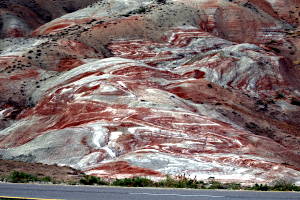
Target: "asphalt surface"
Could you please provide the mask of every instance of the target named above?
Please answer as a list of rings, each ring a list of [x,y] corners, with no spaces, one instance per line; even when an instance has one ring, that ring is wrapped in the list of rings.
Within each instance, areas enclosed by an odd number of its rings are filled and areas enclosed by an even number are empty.
[[[214,199],[223,200],[237,199],[246,200],[294,200],[300,200],[300,192],[267,192],[245,191],[232,191],[210,190],[200,190],[178,189],[145,188],[133,188],[111,187],[107,187],[75,186],[51,185],[20,184],[8,184],[0,183],[0,196],[20,197],[44,199],[55,199],[78,200],[151,200],[216,200]]]

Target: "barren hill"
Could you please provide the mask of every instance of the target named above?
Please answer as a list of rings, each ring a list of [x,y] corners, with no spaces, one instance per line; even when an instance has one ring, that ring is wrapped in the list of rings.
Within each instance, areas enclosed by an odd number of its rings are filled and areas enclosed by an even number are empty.
[[[83,4],[78,1],[12,1],[4,5],[1,4],[2,36],[0,43],[0,129],[0,154],[3,159],[69,166],[95,176],[116,178],[138,176],[162,177],[166,175],[186,175],[200,179],[211,177],[249,182],[266,182],[279,177],[288,177],[300,182],[300,117],[299,44],[300,1],[285,0],[216,0],[169,0],[165,1],[145,0],[125,0],[87,1]],[[23,17],[18,16],[18,7],[22,7]]]

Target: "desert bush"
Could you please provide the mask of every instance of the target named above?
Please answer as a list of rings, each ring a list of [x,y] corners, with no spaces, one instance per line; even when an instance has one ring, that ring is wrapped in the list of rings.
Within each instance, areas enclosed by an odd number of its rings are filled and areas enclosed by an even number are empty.
[[[210,187],[209,185],[208,189],[233,189],[232,187],[232,183],[226,183],[224,184],[220,182],[215,180],[215,177],[209,177],[209,181]]]
[[[51,182],[54,184],[61,184],[62,182],[63,181],[52,180]]]
[[[221,183],[217,181],[213,182],[208,188],[209,189],[225,189],[224,185]]]
[[[182,176],[176,176],[176,178],[171,177],[170,175],[166,175],[165,179],[159,182],[154,182],[150,179],[143,177],[137,177],[121,179],[117,179],[111,184],[112,186],[133,187],[158,187],[181,188],[204,189],[231,189],[238,190],[242,188],[241,183],[223,183],[216,181],[214,177],[210,177],[208,183],[206,183],[203,181],[197,181],[196,178],[192,179],[189,178],[184,175]],[[256,184],[251,187],[242,187],[245,189],[264,191],[268,191],[272,190],[279,191],[300,191],[300,187],[294,184],[293,180],[285,179],[277,179],[271,183],[271,185],[263,184]],[[2,176],[1,181],[10,181],[15,183],[19,182],[42,181],[47,182],[51,182],[57,184],[62,183],[52,180],[50,176],[46,176],[42,179],[38,179],[37,175],[34,176],[23,172],[14,171],[11,175],[6,177]],[[103,180],[99,177],[84,175],[84,178],[80,179],[79,182],[80,184],[89,185],[110,185],[109,183]],[[76,185],[79,183],[76,181],[70,181],[66,184],[72,185]]]
[[[166,175],[166,179],[161,181],[157,183],[156,184],[157,187],[162,187],[179,188],[188,188],[199,189],[199,188],[204,189],[207,188],[203,185],[208,185],[201,181],[197,181],[196,179],[192,179],[188,178],[184,175],[182,176],[178,176],[177,179],[172,178],[170,175]]]
[[[5,182],[9,181],[8,180],[8,177],[4,175],[2,177],[1,175],[0,181]]]
[[[272,40],[266,44],[270,44],[277,43],[277,41],[273,40]]]
[[[285,98],[284,94],[283,94],[279,92],[278,91],[276,98],[280,99]]]
[[[225,183],[224,185],[225,189],[229,189],[238,190],[242,188],[242,187],[240,183]]]
[[[292,98],[291,101],[292,106],[293,105],[300,106],[300,101],[295,98]]]
[[[290,180],[281,178],[276,180],[271,183],[273,185],[272,190],[279,191],[300,191],[300,187],[295,185],[292,180]]]
[[[256,183],[253,187],[249,188],[252,190],[267,191],[271,188],[266,184],[264,185],[260,184],[260,185]]]
[[[10,176],[9,179],[14,183],[23,182],[36,181],[40,181],[40,179],[38,179],[37,175],[33,176],[31,174],[27,174],[23,172],[14,171]]]
[[[260,185],[256,183],[253,187],[249,188],[252,190],[269,191],[269,190],[280,191],[300,191],[300,187],[295,185],[293,182],[293,180],[286,179],[284,178],[274,180],[270,185],[272,186],[268,186],[267,184],[264,185],[260,184]]]
[[[279,49],[275,47],[270,46],[268,47],[277,53],[281,53],[281,49],[280,51]]]
[[[137,12],[138,14],[145,13],[146,12],[146,8],[144,7],[140,7],[140,8]]]
[[[153,186],[153,181],[149,179],[142,177],[132,177],[134,178],[117,179],[114,181],[112,185],[116,186],[131,187],[148,187]]]
[[[172,187],[175,183],[175,179],[173,179],[168,173],[166,176],[166,179],[159,182],[158,182],[157,186],[158,184],[158,187]]]
[[[45,176],[42,180],[42,181],[47,182],[51,182],[51,177],[49,176]]]
[[[197,181],[191,179],[183,178],[182,179],[175,181],[174,185],[173,186],[173,187],[178,188],[192,188],[197,189],[198,187]]]
[[[273,137],[273,135],[274,131],[268,128],[263,128],[253,122],[249,122],[251,123],[245,123],[245,127],[253,133],[257,135],[264,135],[269,137]]]
[[[80,184],[87,185],[108,185],[110,184],[102,180],[101,179],[100,177],[96,177],[87,175],[84,175],[84,179],[80,179],[79,182]]]

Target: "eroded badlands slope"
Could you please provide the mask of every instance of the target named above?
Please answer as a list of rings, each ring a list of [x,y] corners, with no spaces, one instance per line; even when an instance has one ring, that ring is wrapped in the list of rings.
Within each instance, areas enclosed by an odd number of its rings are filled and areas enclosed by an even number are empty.
[[[98,1],[96,0],[87,0],[83,1],[77,0],[66,0],[62,1],[54,0],[6,0],[0,2],[0,25],[1,23],[0,32],[0,38],[11,37],[23,37],[28,35],[34,30],[43,24],[68,13],[70,13],[85,7],[93,3]]]
[[[298,1],[287,1],[285,5],[278,1],[207,1],[167,1],[161,4],[154,1],[111,1],[101,1],[81,10],[60,17],[38,28],[25,38],[6,38],[1,40],[0,69],[1,110],[0,155],[4,159],[51,164],[67,165],[97,176],[114,178],[140,176],[163,177],[167,174],[178,175],[184,174],[201,179],[211,177],[257,182],[266,182],[279,177],[291,177],[299,181],[300,156],[299,71],[296,65],[299,45],[297,31],[299,20],[295,13],[300,11]]]

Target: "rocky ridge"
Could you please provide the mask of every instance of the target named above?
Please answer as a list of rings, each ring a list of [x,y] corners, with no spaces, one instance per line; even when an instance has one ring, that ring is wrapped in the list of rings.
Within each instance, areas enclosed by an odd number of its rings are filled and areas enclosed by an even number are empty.
[[[1,35],[7,37],[1,40],[0,69],[1,110],[0,155],[4,159],[51,164],[66,165],[93,175],[110,178],[141,176],[163,177],[167,174],[176,175],[183,174],[201,179],[213,176],[220,179],[230,179],[246,182],[266,182],[279,177],[299,178],[300,159],[299,152],[300,131],[299,102],[299,69],[297,65],[299,39],[297,34],[299,5],[298,1],[255,1],[208,1],[128,1],[111,0],[100,1],[85,8],[59,17],[41,26],[32,32],[19,35],[14,33]]]

